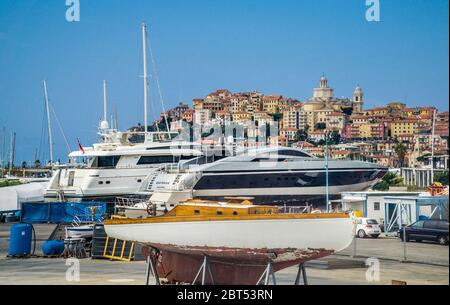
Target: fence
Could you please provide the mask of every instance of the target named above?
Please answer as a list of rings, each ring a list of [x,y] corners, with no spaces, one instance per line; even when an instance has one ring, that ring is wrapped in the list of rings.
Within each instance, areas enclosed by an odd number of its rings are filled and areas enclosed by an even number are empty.
[[[72,223],[75,219],[82,223],[93,222],[91,221],[100,222],[105,218],[107,211],[107,204],[104,202],[49,202],[45,203],[23,203],[21,211],[21,222],[34,224],[41,223],[53,223],[57,224],[62,223],[67,224]]]

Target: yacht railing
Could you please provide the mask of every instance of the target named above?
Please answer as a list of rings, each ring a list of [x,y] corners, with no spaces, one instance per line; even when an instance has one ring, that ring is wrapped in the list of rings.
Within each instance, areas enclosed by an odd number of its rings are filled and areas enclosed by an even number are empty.
[[[139,198],[118,197],[117,196],[114,206],[114,214],[118,216],[118,212],[122,210],[127,208],[132,207],[137,204],[142,203],[147,201],[147,200]]]
[[[287,206],[286,205],[278,207],[278,212],[282,214],[295,214],[310,213],[311,211],[311,207],[310,205],[300,206]]]

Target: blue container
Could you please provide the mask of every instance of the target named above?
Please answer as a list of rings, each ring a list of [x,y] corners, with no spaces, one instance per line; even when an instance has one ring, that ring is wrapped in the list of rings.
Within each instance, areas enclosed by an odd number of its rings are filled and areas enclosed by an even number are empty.
[[[48,240],[42,244],[42,251],[45,256],[56,255],[61,255],[64,251],[64,241],[62,240]]]
[[[31,253],[32,233],[32,228],[30,224],[15,224],[11,226],[10,233],[9,256],[19,256],[28,255]]]

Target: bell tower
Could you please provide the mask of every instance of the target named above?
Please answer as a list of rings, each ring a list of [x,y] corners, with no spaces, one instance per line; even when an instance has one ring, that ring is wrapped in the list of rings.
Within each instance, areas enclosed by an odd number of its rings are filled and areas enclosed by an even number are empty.
[[[354,92],[353,99],[353,111],[356,112],[362,112],[363,110],[364,98],[364,94],[360,86],[358,85],[355,90]]]

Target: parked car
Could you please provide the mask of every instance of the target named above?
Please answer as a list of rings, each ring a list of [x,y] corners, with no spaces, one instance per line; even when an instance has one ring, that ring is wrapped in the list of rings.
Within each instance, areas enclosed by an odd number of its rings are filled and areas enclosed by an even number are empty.
[[[420,220],[410,225],[405,227],[405,241],[409,241],[413,240],[419,242],[423,240],[432,241],[437,242],[442,245],[448,245],[449,229],[449,220],[437,220],[431,219],[429,220]],[[398,235],[403,241],[403,229],[398,231]]]
[[[356,218],[355,223],[356,221],[356,236],[360,238],[364,238],[368,236],[375,238],[376,238],[381,234],[381,230],[379,224],[375,219],[367,218]]]

